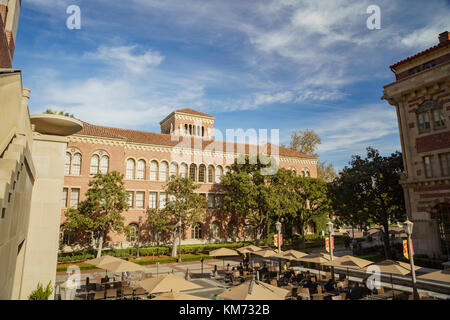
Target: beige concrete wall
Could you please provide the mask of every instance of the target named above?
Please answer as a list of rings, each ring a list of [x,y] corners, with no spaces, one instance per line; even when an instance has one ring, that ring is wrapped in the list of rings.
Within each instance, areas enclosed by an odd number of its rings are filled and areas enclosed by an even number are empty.
[[[0,299],[15,299],[21,286],[23,261],[28,228],[30,207],[32,190],[35,177],[35,172],[31,154],[31,129],[29,122],[27,99],[23,94],[28,95],[29,91],[22,91],[20,72],[0,74],[0,210]]]
[[[64,182],[64,157],[67,146],[66,138],[62,137],[35,134],[34,139],[32,156],[36,169],[36,179],[33,190],[30,219],[30,227],[28,231],[22,283],[22,287],[20,291],[19,299],[26,299],[31,292],[36,288],[39,282],[45,286],[51,281],[55,285],[57,261],[59,227],[60,223],[62,190]]]

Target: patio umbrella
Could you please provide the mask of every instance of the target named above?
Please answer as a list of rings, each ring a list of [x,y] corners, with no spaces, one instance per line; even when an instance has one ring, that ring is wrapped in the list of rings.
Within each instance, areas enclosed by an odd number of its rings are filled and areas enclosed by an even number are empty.
[[[179,291],[197,289],[203,288],[202,287],[192,282],[186,280],[182,277],[177,276],[172,273],[170,274],[154,278],[150,278],[140,281],[138,284],[143,288],[150,294],[157,293],[163,293],[173,291]]]
[[[105,270],[107,275],[108,270],[111,271],[114,271],[108,268],[111,267],[117,267],[117,265],[121,262],[129,262],[122,259],[107,255],[98,258],[87,260],[84,262],[88,264],[94,265],[99,268]],[[112,265],[110,265],[114,263],[116,264]],[[136,270],[139,271],[143,271],[141,270]],[[139,265],[133,264],[137,266]],[[129,270],[130,272],[133,270]]]
[[[392,275],[394,274],[401,275],[405,275],[411,272],[411,267],[409,263],[408,263],[397,261],[387,259],[377,263],[371,265],[371,267],[373,266],[377,266],[380,270],[381,273],[386,273],[390,274],[391,285],[393,290],[393,286]],[[420,267],[415,266],[414,268],[415,270],[420,269]]]
[[[331,261],[331,257],[330,254],[326,254],[321,252],[322,253],[314,253],[303,256],[294,260],[298,261],[309,262],[311,263],[321,264],[323,264]]]
[[[209,252],[209,255],[215,257],[222,257],[223,259],[223,269],[225,269],[224,260],[225,257],[238,256],[239,256],[239,253],[235,250],[234,250],[227,248],[221,248]]]
[[[100,268],[114,272],[120,273],[127,272],[134,272],[139,271],[144,272],[146,268],[135,263],[120,259],[118,260],[120,261],[116,261],[99,265],[97,266]]]
[[[293,250],[289,250],[287,251],[283,251],[279,253],[277,253],[274,257],[282,259],[291,260],[295,260],[302,257],[307,255],[307,253],[300,252],[300,251]]]
[[[349,255],[344,255],[346,256],[339,257],[331,261],[323,263],[322,265],[324,266],[337,267],[346,268],[347,270],[347,278],[348,276],[348,269],[361,269],[371,264],[373,264],[373,262],[368,260],[363,259]]]
[[[264,283],[257,281],[251,280],[253,281],[248,281],[240,285],[233,287],[218,295],[218,297],[226,299],[235,300],[284,300],[289,291],[284,289],[280,288]]]
[[[251,253],[262,250],[262,249],[254,245],[248,245],[250,246],[245,246],[241,248],[238,248],[237,251],[239,251],[241,254],[246,253]]]
[[[450,283],[450,269],[443,269],[445,270],[440,270],[422,275],[417,278],[423,279],[439,281],[444,282]]]
[[[254,254],[260,256],[264,258],[268,258],[273,257],[277,255],[277,252],[275,250],[269,249],[263,249],[265,250],[261,250],[254,252]]]
[[[150,300],[211,300],[209,299],[200,297],[183,293],[182,293],[175,291],[171,291],[169,292],[163,293],[152,299]]]

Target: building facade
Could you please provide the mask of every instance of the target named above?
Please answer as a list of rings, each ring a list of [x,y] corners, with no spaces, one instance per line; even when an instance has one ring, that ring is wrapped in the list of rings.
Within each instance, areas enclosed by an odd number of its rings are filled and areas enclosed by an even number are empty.
[[[431,48],[398,62],[391,66],[391,70],[395,73],[396,81],[385,86],[383,98],[396,108],[403,156],[404,172],[401,178],[401,183],[404,190],[408,218],[414,223],[413,238],[413,245],[415,253],[424,253],[431,257],[450,258],[450,107],[450,32],[444,32],[439,35],[439,43]]]
[[[220,186],[221,178],[240,154],[256,154],[264,150],[257,145],[226,142],[214,139],[214,117],[191,109],[181,109],[173,112],[160,122],[161,133],[156,133],[105,127],[84,123],[83,129],[78,133],[68,137],[69,141],[66,157],[66,161],[61,221],[61,250],[70,250],[74,235],[64,229],[65,213],[66,208],[75,206],[82,201],[94,174],[118,171],[124,175],[124,184],[129,196],[130,209],[124,213],[125,225],[130,226],[132,231],[130,236],[110,234],[107,240],[112,247],[127,247],[134,244],[137,239],[137,231],[145,224],[148,208],[163,208],[169,200],[164,190],[170,176],[175,175],[192,178],[201,187],[195,191],[205,196],[206,208],[205,220],[195,226],[189,226],[184,234],[183,243],[201,243],[211,241],[221,241],[245,237],[246,227],[221,219],[217,209],[221,206],[223,191]],[[276,157],[278,167],[292,169],[298,174],[317,177],[317,158],[305,155],[286,148],[269,145],[267,153]],[[149,241],[157,237],[148,229],[145,236],[140,232],[140,241]]]
[[[21,0],[0,0],[0,68],[11,68],[12,64],[15,47],[15,41],[17,33],[18,24],[20,12]]]

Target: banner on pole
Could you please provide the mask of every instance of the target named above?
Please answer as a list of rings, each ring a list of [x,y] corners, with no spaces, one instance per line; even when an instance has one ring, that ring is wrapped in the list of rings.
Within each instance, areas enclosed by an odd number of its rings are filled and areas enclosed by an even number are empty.
[[[326,238],[325,241],[325,248],[327,252],[330,252],[330,243],[329,238]],[[331,237],[331,246],[334,251],[334,237]]]
[[[274,246],[277,247],[278,247],[278,236],[276,233],[274,236]],[[281,233],[280,235],[280,246],[284,245],[283,244],[283,238]]]
[[[408,259],[409,259],[408,246],[408,240],[403,240],[403,253],[405,258]],[[414,256],[414,252],[412,242],[411,240],[411,251],[413,256]]]

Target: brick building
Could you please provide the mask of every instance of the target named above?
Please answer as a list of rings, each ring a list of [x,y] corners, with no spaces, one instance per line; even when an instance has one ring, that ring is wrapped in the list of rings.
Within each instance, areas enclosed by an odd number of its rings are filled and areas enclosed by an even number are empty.
[[[414,252],[427,254],[431,257],[449,258],[450,244],[450,95],[450,32],[444,32],[439,35],[439,44],[394,64],[390,68],[395,73],[396,81],[385,86],[383,98],[396,108],[403,156],[404,170],[401,181],[404,191],[408,218],[414,222],[413,242]]]
[[[191,177],[200,187],[197,192],[203,194],[207,205],[205,222],[187,228],[184,237],[184,243],[196,243],[241,238],[252,232],[244,227],[223,221],[217,216],[217,209],[221,204],[223,193],[220,187],[220,180],[239,154],[255,154],[260,151],[258,145],[226,142],[217,140],[213,138],[214,117],[191,109],[182,109],[173,112],[160,122],[161,133],[156,133],[99,126],[85,123],[82,131],[69,137],[68,149],[66,155],[66,173],[64,184],[61,223],[61,242],[66,250],[72,242],[73,234],[63,229],[65,208],[77,205],[83,198],[93,174],[98,172],[119,171],[125,175],[124,181],[129,197],[130,209],[124,213],[125,223],[133,228],[130,236],[112,234],[108,236],[109,245],[115,247],[126,247],[136,241],[136,231],[145,223],[147,208],[163,208],[168,200],[164,188],[169,177],[175,175]],[[305,155],[280,146],[278,150],[269,143],[267,153],[274,156],[278,154],[278,165],[282,168],[289,168],[299,174],[313,177],[317,176],[317,158]],[[148,230],[146,239],[151,239],[154,235]]]
[[[17,32],[19,17],[20,12],[21,0],[0,0],[0,68],[11,68],[12,64],[15,46],[15,41]]]

